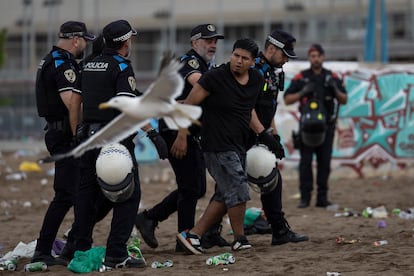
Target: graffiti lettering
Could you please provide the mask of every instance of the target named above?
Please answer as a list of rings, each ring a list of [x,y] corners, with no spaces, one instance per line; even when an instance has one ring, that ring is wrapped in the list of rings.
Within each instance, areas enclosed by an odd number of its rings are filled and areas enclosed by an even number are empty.
[[[410,151],[414,152],[414,143],[409,143],[401,142],[400,144],[399,142],[399,147],[401,150]]]

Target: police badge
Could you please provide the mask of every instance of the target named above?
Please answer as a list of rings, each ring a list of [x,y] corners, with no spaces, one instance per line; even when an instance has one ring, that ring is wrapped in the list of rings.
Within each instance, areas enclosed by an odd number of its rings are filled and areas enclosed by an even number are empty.
[[[198,69],[200,65],[199,64],[198,60],[197,60],[193,58],[194,59],[191,59],[188,61],[188,65],[193,68],[196,69]]]
[[[128,82],[133,92],[134,90],[135,92],[136,86],[136,81],[134,77],[133,76],[129,76],[131,77],[128,77]]]
[[[65,71],[64,74],[65,78],[71,83],[74,83],[76,80],[76,75],[73,69],[69,69]]]

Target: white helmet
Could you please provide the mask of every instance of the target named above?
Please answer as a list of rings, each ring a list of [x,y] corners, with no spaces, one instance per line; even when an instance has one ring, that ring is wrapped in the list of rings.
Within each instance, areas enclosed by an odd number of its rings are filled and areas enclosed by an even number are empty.
[[[247,151],[246,162],[248,181],[249,184],[253,190],[259,193],[264,194],[268,193],[274,190],[278,183],[278,169],[276,160],[276,156],[263,144],[255,145]]]
[[[104,195],[113,202],[123,202],[130,198],[134,189],[133,172],[132,174],[133,164],[131,156],[127,148],[123,145],[118,143],[110,144],[103,146],[96,161],[96,170],[98,183]]]

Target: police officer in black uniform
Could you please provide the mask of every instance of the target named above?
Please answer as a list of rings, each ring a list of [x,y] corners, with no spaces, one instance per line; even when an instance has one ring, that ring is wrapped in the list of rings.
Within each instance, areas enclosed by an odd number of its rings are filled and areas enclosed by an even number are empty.
[[[45,143],[48,150],[51,155],[67,152],[73,147],[73,137],[75,133],[75,124],[71,128],[70,119],[74,115],[70,107],[70,102],[73,92],[79,91],[79,75],[80,69],[76,60],[82,57],[88,41],[94,40],[95,36],[89,33],[84,23],[75,21],[68,21],[60,26],[59,39],[57,43],[39,64],[36,81],[36,97],[38,114],[47,121],[45,137]],[[79,168],[73,158],[67,158],[55,162],[54,191],[55,195],[48,208],[43,223],[32,260],[33,262],[42,261],[49,265],[65,265],[66,263],[52,257],[51,254],[52,246],[60,226],[65,216],[74,203],[79,181]]]
[[[71,257],[69,253],[73,254],[74,250],[84,251],[90,249],[92,244],[92,233],[97,214],[102,211],[95,208],[103,208],[107,210],[108,206],[112,208],[113,214],[109,236],[107,241],[104,265],[114,268],[129,267],[144,267],[146,262],[142,259],[134,258],[128,256],[126,245],[134,225],[135,215],[138,209],[141,194],[137,163],[135,158],[133,136],[124,139],[121,143],[127,148],[131,155],[133,163],[133,191],[131,196],[127,199],[119,202],[110,200],[104,197],[97,180],[95,164],[100,150],[96,149],[87,152],[80,157],[81,179],[75,212],[75,222],[73,228],[75,239],[74,248],[65,251],[66,257]],[[115,96],[126,96],[135,97],[137,94],[134,71],[130,62],[127,58],[131,50],[131,40],[137,33],[126,20],[117,20],[106,25],[103,30],[103,35],[105,42],[105,47],[101,54],[85,64],[82,72],[81,93],[75,97],[75,102],[80,103],[79,97],[83,104],[83,114],[82,133],[89,137],[104,126],[118,115],[119,111],[113,109],[101,110],[97,106]]]
[[[307,136],[302,136],[302,140],[300,144],[300,162],[299,166],[300,174],[300,186],[301,200],[298,208],[305,208],[309,206],[311,198],[311,193],[313,189],[313,181],[312,164],[313,154],[316,153],[317,163],[317,190],[316,207],[326,207],[332,203],[328,200],[328,180],[330,172],[330,166],[337,113],[339,104],[346,104],[347,100],[347,94],[342,82],[336,74],[322,66],[325,56],[325,52],[321,45],[317,44],[312,44],[308,51],[308,59],[310,62],[310,68],[302,71],[293,78],[291,84],[285,93],[284,100],[287,105],[299,101],[301,113],[309,99],[317,99],[323,106],[325,111],[326,125],[326,129],[325,136],[320,145],[316,146],[312,146],[306,141]],[[299,132],[303,132],[302,128]]]
[[[168,129],[163,119],[159,121],[160,133],[167,143],[170,150],[168,158],[176,176],[177,188],[151,209],[143,211],[137,215],[135,225],[139,229],[143,239],[151,248],[156,248],[158,244],[154,231],[159,222],[165,220],[173,213],[177,211],[178,215],[178,232],[193,228],[197,201],[201,197],[206,193],[206,170],[203,155],[201,151],[199,143],[200,139],[200,128],[194,125],[189,128],[189,135],[185,129],[177,131]],[[179,72],[185,81],[185,86],[182,94],[175,100],[182,101],[187,97],[193,86],[199,79],[201,75],[214,66],[214,57],[218,40],[224,38],[224,36],[216,32],[216,27],[212,24],[202,24],[193,28],[190,35],[191,49],[179,59],[183,65]],[[227,245],[226,241],[220,239],[217,241],[221,244]],[[176,251],[182,251],[177,243]]]
[[[255,107],[254,123],[252,126],[251,144],[255,142],[256,138],[254,133],[259,133],[270,132],[278,145],[273,151],[278,159],[283,159],[285,156],[283,147],[280,142],[280,137],[277,133],[275,118],[277,107],[277,99],[280,91],[284,91],[284,73],[281,69],[283,65],[291,58],[297,58],[294,49],[294,44],[296,40],[293,36],[288,33],[281,30],[275,30],[266,38],[264,49],[256,59],[255,68],[263,75],[265,82],[263,89],[259,95]],[[272,191],[261,194],[261,202],[267,219],[272,228],[272,245],[278,245],[290,242],[299,242],[306,241],[310,238],[304,235],[298,234],[292,231],[284,216],[282,209],[282,179],[279,170],[277,184]],[[264,138],[269,136],[262,135]],[[275,70],[279,70],[278,74]]]

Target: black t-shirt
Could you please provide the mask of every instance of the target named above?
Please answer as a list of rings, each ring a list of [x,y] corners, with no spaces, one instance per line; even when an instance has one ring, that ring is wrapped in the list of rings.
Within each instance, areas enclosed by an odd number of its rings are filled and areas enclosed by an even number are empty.
[[[203,113],[202,128],[202,147],[204,151],[212,152],[235,151],[245,153],[248,146],[248,141],[250,126],[251,112],[255,104],[259,92],[262,88],[264,83],[263,78],[259,72],[253,68],[249,69],[249,79],[247,85],[240,85],[230,72],[230,64],[228,63],[220,66],[207,72],[200,78],[199,84],[211,94],[202,102]]]

